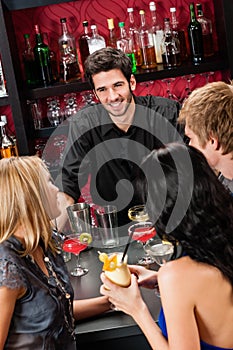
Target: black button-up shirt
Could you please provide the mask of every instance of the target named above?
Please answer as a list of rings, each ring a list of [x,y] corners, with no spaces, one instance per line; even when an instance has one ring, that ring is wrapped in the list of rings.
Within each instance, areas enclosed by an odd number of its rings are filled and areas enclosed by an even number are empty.
[[[79,198],[82,187],[87,183],[88,176],[91,175],[91,184],[90,186],[93,203],[100,204],[112,204],[117,206],[118,210],[118,220],[120,226],[129,221],[127,214],[128,208],[133,205],[139,204],[134,188],[134,180],[140,170],[140,165],[143,158],[150,153],[151,150],[160,148],[167,143],[175,141],[182,141],[182,138],[177,131],[176,123],[180,107],[177,102],[164,98],[152,96],[143,96],[141,97],[134,97],[136,104],[136,109],[133,121],[127,132],[120,130],[112,121],[109,115],[101,104],[95,105],[80,111],[70,122],[68,140],[62,164],[60,190],[73,197],[76,202]]]

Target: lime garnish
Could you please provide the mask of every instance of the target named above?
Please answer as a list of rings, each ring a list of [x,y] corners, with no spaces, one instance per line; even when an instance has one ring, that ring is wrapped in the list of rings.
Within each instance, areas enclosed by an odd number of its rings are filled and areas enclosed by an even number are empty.
[[[81,243],[90,244],[92,241],[92,237],[90,233],[82,233],[79,238],[79,239]]]
[[[108,258],[108,255],[105,253],[99,253],[99,260],[104,263]]]

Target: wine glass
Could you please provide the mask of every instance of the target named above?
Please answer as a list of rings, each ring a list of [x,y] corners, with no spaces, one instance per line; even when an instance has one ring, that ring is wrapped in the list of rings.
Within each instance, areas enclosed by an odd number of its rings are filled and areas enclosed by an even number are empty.
[[[154,227],[150,221],[142,221],[131,225],[128,229],[128,234],[131,235],[132,233],[132,239],[141,243],[143,247],[147,244],[148,241],[156,235],[156,231]],[[145,254],[143,257],[138,260],[138,264],[143,265],[147,265],[153,263],[154,261],[144,248]]]
[[[147,211],[145,205],[141,204],[143,205],[137,205],[130,208],[129,208],[128,212],[128,216],[130,220],[139,222],[144,221],[148,221],[149,219]]]
[[[72,276],[80,277],[88,273],[88,269],[87,268],[83,268],[80,264],[80,252],[86,249],[88,245],[91,241],[91,235],[87,233],[83,233],[79,234],[68,234],[64,240],[62,248],[65,252],[69,252],[74,254],[76,257],[76,265],[72,271],[70,272]]]
[[[152,239],[145,244],[144,248],[147,253],[159,266],[163,266],[166,262],[170,261],[170,260],[174,253],[174,248],[172,244],[170,242],[164,241],[156,237],[155,239]],[[159,287],[157,283],[155,287],[155,292],[158,297],[160,297]]]
[[[173,95],[171,85],[175,80],[177,78],[170,78],[166,79],[163,79],[162,82],[166,84],[166,90],[167,98],[178,101],[179,103],[179,99],[174,93]]]
[[[51,126],[56,127],[63,121],[64,117],[63,111],[61,110],[59,98],[58,96],[52,96],[54,97],[49,97],[46,99],[47,107],[47,117],[51,125]]]
[[[68,119],[72,116],[78,112],[77,97],[76,93],[69,93],[64,95],[64,100],[65,104],[64,111],[65,118]]]

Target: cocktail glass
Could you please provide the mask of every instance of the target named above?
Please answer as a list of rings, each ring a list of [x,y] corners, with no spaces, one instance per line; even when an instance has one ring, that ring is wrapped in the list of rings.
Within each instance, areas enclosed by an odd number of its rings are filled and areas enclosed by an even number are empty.
[[[129,208],[128,212],[128,216],[130,220],[140,222],[148,221],[149,219],[146,207],[144,206],[146,205],[137,205],[130,208]]]
[[[152,238],[156,235],[156,231],[151,221],[146,221],[144,222],[139,222],[134,224],[130,226],[128,230],[128,233],[130,236],[133,230],[132,240],[138,241],[143,245],[143,249],[145,247],[146,243]],[[138,264],[143,265],[147,265],[153,263],[154,261],[145,249],[144,249],[145,253],[143,257],[138,260]]]
[[[144,248],[147,253],[159,266],[163,265],[171,259],[174,253],[174,248],[172,244],[166,241],[164,241],[158,238],[156,238],[151,240],[146,244]],[[155,292],[158,297],[160,297],[159,287],[158,284],[155,287]]]
[[[89,243],[89,237],[87,237],[88,233],[85,233],[81,234],[73,234],[67,235],[63,243],[62,249],[66,252],[70,252],[76,256],[76,265],[72,271],[70,272],[72,276],[76,276],[79,277],[84,275],[88,273],[88,269],[87,268],[83,268],[80,264],[80,252],[86,249]]]

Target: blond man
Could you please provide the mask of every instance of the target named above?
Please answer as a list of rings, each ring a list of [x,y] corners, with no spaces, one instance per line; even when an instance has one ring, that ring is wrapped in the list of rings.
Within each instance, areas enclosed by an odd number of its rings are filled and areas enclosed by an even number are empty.
[[[185,125],[185,133],[189,140],[189,144],[200,150],[206,157],[211,167],[215,169],[219,174],[219,178],[229,190],[233,193],[233,85],[221,81],[210,83],[193,91],[184,104],[179,115],[178,122]]]

